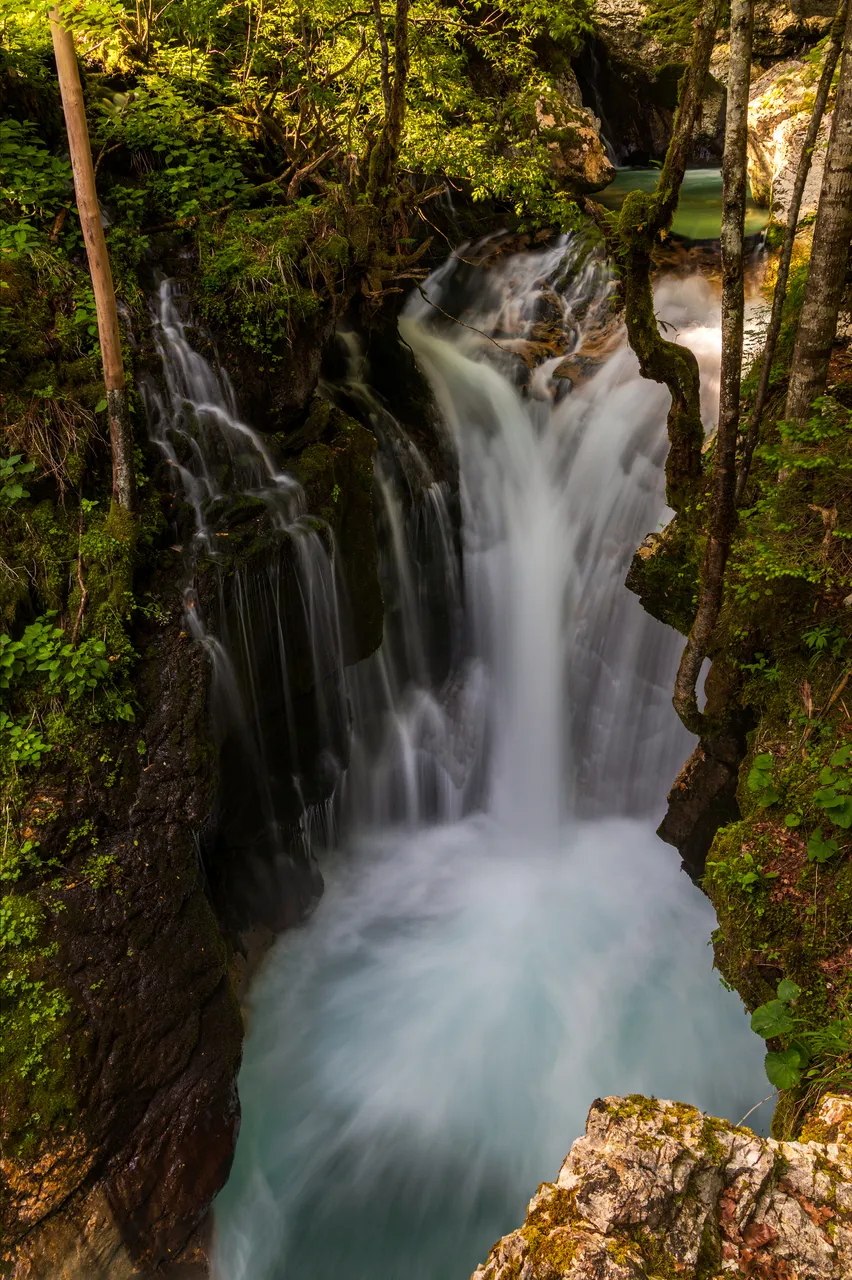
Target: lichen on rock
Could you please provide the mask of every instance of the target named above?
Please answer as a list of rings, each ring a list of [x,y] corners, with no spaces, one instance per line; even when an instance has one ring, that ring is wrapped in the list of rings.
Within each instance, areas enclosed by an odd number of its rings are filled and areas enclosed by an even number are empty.
[[[820,1141],[776,1142],[682,1104],[633,1096],[596,1100],[589,1113],[585,1135],[574,1143],[554,1183],[543,1183],[530,1204],[524,1225],[498,1241],[471,1280],[676,1280],[720,1280],[724,1276],[750,1276],[770,1280],[845,1280],[852,1274],[852,1097],[825,1096],[814,1119]]]

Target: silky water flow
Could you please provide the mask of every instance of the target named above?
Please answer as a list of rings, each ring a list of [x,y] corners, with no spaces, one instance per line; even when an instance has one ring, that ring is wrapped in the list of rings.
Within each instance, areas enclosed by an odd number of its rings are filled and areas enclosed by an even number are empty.
[[[635,546],[664,520],[665,390],[642,378],[622,335],[605,322],[610,284],[605,267],[574,241],[563,242],[477,271],[453,257],[406,307],[399,329],[428,380],[459,459],[462,551],[458,566],[449,492],[369,386],[369,365],[349,336],[349,377],[328,390],[370,417],[380,443],[376,474],[386,618],[382,649],[348,671],[337,714],[351,720],[351,759],[335,790],[340,845],[322,854],[325,893],[308,923],[281,936],[254,987],[241,1081],[242,1123],[232,1175],[216,1206],[214,1276],[228,1280],[465,1280],[498,1236],[517,1225],[539,1181],[554,1177],[595,1096],[640,1092],[682,1100],[736,1121],[763,1095],[762,1044],[750,1031],[738,998],[722,988],[711,967],[712,909],[654,833],[670,783],[692,746],[670,705],[681,638],[649,617],[622,583]],[[243,484],[273,504],[286,528],[305,535],[304,578],[325,604],[305,621],[318,628],[318,670],[339,642],[332,548],[304,522],[304,500],[293,480],[275,474],[259,438],[238,420],[226,386],[189,346],[173,314],[165,314],[163,347],[172,389],[157,435],[198,512],[197,541],[210,537],[204,514],[216,495],[210,467],[199,462],[196,430],[184,464],[173,449],[174,416],[189,396],[197,418],[248,446],[252,464]],[[718,392],[719,314],[711,286],[695,277],[660,282],[656,307],[701,362],[708,428]],[[540,334],[543,316],[570,336],[575,386],[555,374],[562,356],[545,357],[530,373],[520,356]],[[226,684],[235,646],[252,646],[252,635],[215,640],[197,623]],[[250,748],[260,752],[249,697],[237,692]]]

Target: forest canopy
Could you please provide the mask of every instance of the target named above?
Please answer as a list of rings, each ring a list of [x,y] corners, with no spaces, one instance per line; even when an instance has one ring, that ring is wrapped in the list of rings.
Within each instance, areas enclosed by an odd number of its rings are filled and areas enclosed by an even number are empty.
[[[256,187],[289,172],[289,177],[321,158],[341,181],[355,184],[384,118],[387,69],[393,58],[394,6],[383,0],[357,7],[346,0],[323,0],[307,6],[292,0],[259,0],[223,4],[202,0],[141,0],[136,5],[101,0],[59,6],[61,16],[72,31],[83,75],[95,161],[121,149],[129,162],[128,180],[116,182],[108,195],[126,219],[141,204],[139,223],[186,219],[207,212],[257,203]],[[495,197],[523,206],[560,196],[538,122],[560,93],[559,72],[592,22],[589,0],[556,5],[549,0],[413,0],[408,15],[409,66],[400,166],[422,186],[444,174],[477,198]],[[50,144],[40,144],[40,124],[56,94],[47,7],[9,2],[2,17],[4,95],[9,116],[0,139],[6,177],[2,196],[15,207],[14,229],[3,232],[6,246],[21,249],[56,216],[56,198],[70,176]],[[32,174],[32,182],[22,181],[18,156]]]

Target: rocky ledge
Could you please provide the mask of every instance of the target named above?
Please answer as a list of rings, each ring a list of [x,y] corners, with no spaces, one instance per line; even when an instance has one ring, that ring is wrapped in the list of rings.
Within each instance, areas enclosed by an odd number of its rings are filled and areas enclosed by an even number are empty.
[[[585,1136],[575,1142],[554,1183],[543,1183],[529,1206],[524,1225],[498,1242],[471,1280],[687,1280],[725,1280],[736,1275],[765,1280],[848,1280],[852,1273],[852,1097],[826,1095],[799,1142],[783,1142],[759,1138],[749,1129],[712,1118],[687,1105],[635,1096],[597,1100],[590,1109]]]

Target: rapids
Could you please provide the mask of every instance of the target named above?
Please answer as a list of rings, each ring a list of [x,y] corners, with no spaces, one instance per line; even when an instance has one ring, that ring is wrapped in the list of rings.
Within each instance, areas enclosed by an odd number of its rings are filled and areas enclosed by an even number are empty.
[[[681,639],[646,615],[622,583],[631,555],[644,534],[664,520],[665,390],[642,379],[621,334],[605,324],[610,283],[605,267],[569,241],[484,269],[452,259],[426,283],[426,298],[465,322],[456,326],[419,294],[408,305],[399,327],[429,382],[460,457],[463,591],[454,559],[446,498],[369,388],[369,369],[351,338],[349,383],[338,389],[370,414],[381,444],[377,473],[383,528],[386,637],[381,650],[348,675],[354,741],[352,764],[338,791],[340,846],[322,857],[326,891],[310,921],[280,938],[254,988],[240,1089],[243,1117],[233,1173],[216,1206],[215,1277],[223,1280],[464,1280],[499,1235],[516,1225],[539,1181],[554,1177],[595,1096],[636,1091],[684,1100],[737,1121],[765,1092],[761,1042],[752,1035],[737,997],[723,990],[711,967],[712,909],[654,833],[668,787],[691,746],[669,703]],[[701,360],[708,428],[717,394],[719,305],[705,281],[669,278],[658,285],[657,308]],[[555,316],[576,358],[575,387],[556,375],[562,354],[544,359],[531,373],[509,348],[518,335],[537,341],[543,317]],[[437,615],[446,621],[448,662],[431,660],[428,630]],[[437,548],[428,582],[417,554],[425,541]],[[409,511],[403,499],[406,476],[420,496]]]

